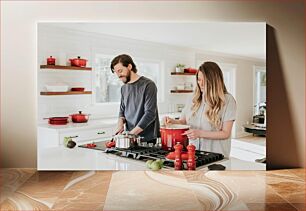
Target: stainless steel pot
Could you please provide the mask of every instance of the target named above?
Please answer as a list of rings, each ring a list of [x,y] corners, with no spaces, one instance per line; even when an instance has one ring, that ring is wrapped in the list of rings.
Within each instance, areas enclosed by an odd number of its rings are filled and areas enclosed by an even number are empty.
[[[125,132],[125,133],[120,134],[113,136],[113,140],[114,140],[116,144],[115,147],[118,148],[124,148],[124,149],[128,148],[132,148],[140,145],[140,141],[144,138],[137,135],[131,134],[129,134]]]

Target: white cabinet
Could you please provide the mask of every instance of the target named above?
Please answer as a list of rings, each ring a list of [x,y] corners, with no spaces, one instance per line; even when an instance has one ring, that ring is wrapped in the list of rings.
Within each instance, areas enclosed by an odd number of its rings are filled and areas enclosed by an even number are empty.
[[[65,137],[72,137],[73,139],[77,144],[85,142],[92,141],[99,139],[103,140],[107,138],[111,138],[111,137],[113,133],[113,129],[111,128],[104,128],[100,129],[94,129],[81,131],[65,132],[61,132],[59,135],[59,145],[62,145]]]
[[[113,135],[116,128],[116,125],[109,124],[105,124],[98,121],[96,122],[91,121],[91,124],[85,125],[74,125],[72,122],[65,126],[58,126],[42,125],[38,127],[37,140],[38,141],[37,146],[38,149],[57,147],[63,145],[64,137],[71,137],[77,144],[77,145],[94,141],[100,141],[107,140],[111,139],[112,135]]]

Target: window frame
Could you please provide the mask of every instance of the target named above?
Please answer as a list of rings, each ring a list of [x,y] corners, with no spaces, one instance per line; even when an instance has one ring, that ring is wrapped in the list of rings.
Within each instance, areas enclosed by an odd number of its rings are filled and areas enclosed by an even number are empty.
[[[165,70],[164,66],[165,61],[158,59],[151,59],[138,57],[134,57],[133,59],[138,69],[139,64],[144,63],[154,63],[158,65],[159,66],[157,81],[155,83],[157,87],[158,91],[157,103],[160,104],[160,103],[164,103],[165,99],[165,83],[164,70]],[[120,99],[119,102],[97,102],[96,99],[96,58],[99,57],[106,58],[110,58],[110,59],[114,58],[117,54],[112,55],[108,54],[95,53],[93,56],[94,57],[94,61],[92,75],[92,104],[100,108],[112,106],[119,106],[120,104]]]
[[[267,73],[266,71],[266,67],[265,66],[261,66],[255,65],[253,67],[253,107],[254,105],[253,110],[253,115],[257,115],[259,113],[256,111],[259,111],[259,106],[257,109],[257,86],[256,75],[258,72],[262,72]],[[267,84],[266,87],[267,89]],[[266,100],[267,102],[267,99]]]

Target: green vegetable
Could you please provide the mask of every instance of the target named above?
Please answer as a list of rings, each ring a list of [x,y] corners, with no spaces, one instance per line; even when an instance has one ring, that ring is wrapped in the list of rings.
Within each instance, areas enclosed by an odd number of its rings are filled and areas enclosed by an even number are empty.
[[[160,168],[163,168],[164,165],[163,164],[164,161],[159,159],[154,162],[157,162],[159,164]]]
[[[68,147],[67,146],[68,142],[71,140],[72,142],[72,138],[70,137],[64,137],[64,143],[63,141],[64,146]]]
[[[146,163],[147,168],[149,168],[150,170],[151,166],[152,162],[153,164],[153,160],[148,160]]]
[[[152,163],[150,166],[153,171],[156,171],[161,169],[160,165],[158,161],[157,162],[155,161],[153,162]]]
[[[152,160],[148,160],[146,163],[147,168],[154,170],[154,171],[159,170],[163,167],[163,162],[165,161],[158,159],[154,161]]]

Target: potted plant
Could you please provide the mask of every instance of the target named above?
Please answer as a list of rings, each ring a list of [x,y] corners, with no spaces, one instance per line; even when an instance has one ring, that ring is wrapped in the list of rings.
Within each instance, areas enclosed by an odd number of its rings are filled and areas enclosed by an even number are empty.
[[[176,72],[181,73],[185,72],[184,71],[184,69],[185,65],[183,64],[177,64],[176,67]]]

